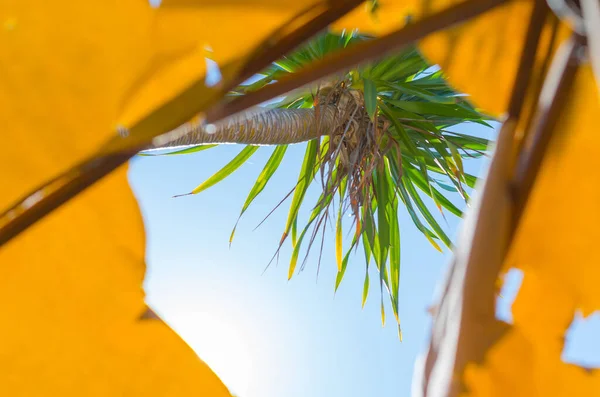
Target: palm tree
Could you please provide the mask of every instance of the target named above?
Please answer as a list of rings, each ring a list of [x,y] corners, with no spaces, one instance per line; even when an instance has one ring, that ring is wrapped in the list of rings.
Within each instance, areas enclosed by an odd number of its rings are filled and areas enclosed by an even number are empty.
[[[486,139],[449,131],[450,127],[469,121],[484,124],[487,117],[472,107],[466,99],[447,85],[441,74],[429,66],[414,47],[373,64],[331,78],[313,87],[295,92],[259,111],[245,113],[219,124],[196,128],[184,136],[159,148],[187,147],[169,154],[191,153],[225,143],[247,144],[225,167],[189,193],[196,194],[217,183],[235,171],[259,149],[259,145],[277,145],[243,205],[240,217],[263,189],[282,162],[289,144],[307,141],[305,154],[297,184],[284,199],[292,196],[290,209],[279,247],[291,236],[293,249],[288,278],[296,271],[302,245],[306,244],[304,258],[299,268],[304,268],[309,251],[318,238],[323,242],[327,222],[335,224],[335,246],[338,272],[335,289],[341,284],[351,251],[361,243],[367,260],[362,305],[368,296],[369,282],[368,268],[372,258],[378,270],[381,293],[382,321],[385,317],[383,306],[384,286],[389,296],[397,322],[400,261],[398,207],[401,202],[406,207],[415,226],[436,249],[441,251],[440,243],[450,248],[452,243],[423,200],[423,195],[428,196],[442,214],[444,210],[461,217],[461,211],[439,189],[456,192],[468,201],[467,187],[473,187],[476,178],[464,172],[463,157],[482,157],[489,143]],[[258,89],[321,58],[326,54],[369,38],[346,33],[339,35],[326,33],[295,52],[274,63],[252,81],[235,89],[230,95],[239,96]],[[298,230],[298,214],[308,188],[314,179],[319,179],[323,190],[303,228]],[[353,238],[346,252],[342,250],[343,219],[347,211],[352,217]],[[235,234],[235,225],[230,238],[230,244]]]

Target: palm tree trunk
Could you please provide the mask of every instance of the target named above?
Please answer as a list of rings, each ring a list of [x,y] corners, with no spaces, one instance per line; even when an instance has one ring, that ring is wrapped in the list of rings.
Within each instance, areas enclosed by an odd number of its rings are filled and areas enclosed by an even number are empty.
[[[214,125],[211,130],[205,126],[196,128],[177,139],[168,142],[155,145],[150,149],[159,149],[200,145],[205,144],[222,144],[231,143],[255,145],[274,145],[298,143],[313,139],[330,132],[334,125],[338,109],[330,104],[316,108],[304,109],[272,109],[260,112],[250,112],[235,116]]]

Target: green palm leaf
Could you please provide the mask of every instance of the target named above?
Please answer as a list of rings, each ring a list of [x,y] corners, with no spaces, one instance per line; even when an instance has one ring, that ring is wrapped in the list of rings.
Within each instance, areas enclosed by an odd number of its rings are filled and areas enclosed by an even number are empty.
[[[489,143],[487,139],[458,132],[465,121],[487,125],[490,118],[481,113],[448,85],[439,71],[434,71],[413,47],[372,64],[293,93],[270,104],[269,108],[314,109],[302,115],[314,119],[297,119],[298,134],[311,121],[321,128],[319,139],[309,138],[296,185],[287,197],[292,196],[287,218],[277,252],[291,234],[292,252],[287,276],[291,279],[297,270],[300,256],[304,249],[303,269],[310,250],[320,232],[322,244],[327,223],[331,221],[334,231],[334,254],[337,270],[334,290],[338,290],[344,277],[352,252],[362,245],[366,264],[362,295],[362,306],[367,300],[369,289],[369,266],[372,258],[379,273],[382,323],[385,323],[384,296],[388,296],[398,326],[401,253],[399,214],[401,203],[408,213],[414,226],[435,249],[442,251],[440,243],[451,249],[453,243],[430,209],[433,204],[445,218],[445,212],[459,217],[463,213],[450,199],[459,195],[466,201],[477,179],[465,172],[464,159],[484,156]],[[251,81],[233,90],[230,96],[246,95],[303,68],[325,55],[369,38],[352,34],[337,35],[326,33],[274,63]],[[276,148],[257,178],[241,210],[239,220],[282,164],[288,145],[281,145]],[[198,193],[217,183],[233,173],[257,150],[257,146],[247,146],[229,164],[191,192]],[[319,178],[323,191],[303,224],[299,216],[301,207],[306,204],[307,190]],[[343,233],[352,229],[353,238],[344,253]],[[277,134],[277,125],[260,127],[263,134]],[[183,154],[205,148],[190,148],[175,153]],[[230,243],[238,225],[237,221],[230,236]],[[351,228],[343,221],[352,218]],[[325,117],[334,113],[334,122]],[[338,210],[331,211],[335,202]]]

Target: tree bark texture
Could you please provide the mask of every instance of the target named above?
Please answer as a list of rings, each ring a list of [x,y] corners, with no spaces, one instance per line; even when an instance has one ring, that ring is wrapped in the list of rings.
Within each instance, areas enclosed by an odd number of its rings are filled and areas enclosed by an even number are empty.
[[[267,145],[291,144],[311,140],[330,132],[336,123],[337,109],[334,105],[326,105],[313,108],[301,109],[284,109],[280,108],[257,112],[247,112],[227,119],[212,126],[204,126],[195,128],[190,132],[170,142],[152,147],[151,149],[159,149],[192,146],[206,144],[234,144]]]

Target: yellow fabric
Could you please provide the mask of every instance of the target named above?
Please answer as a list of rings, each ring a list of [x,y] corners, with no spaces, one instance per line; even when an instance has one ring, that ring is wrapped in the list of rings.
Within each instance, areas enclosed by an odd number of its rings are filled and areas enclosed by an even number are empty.
[[[419,48],[431,63],[441,66],[449,81],[458,91],[468,93],[471,101],[491,115],[500,116],[506,111],[516,73],[532,7],[532,2],[528,0],[513,0],[462,24],[430,35],[419,42]],[[333,25],[335,29],[351,29],[355,28],[364,33],[382,35],[403,27],[408,16],[414,22],[465,1],[463,0],[381,0],[378,7],[373,13],[368,6],[359,8]],[[538,68],[548,49],[551,36],[551,24],[547,23],[541,41],[538,59]],[[568,29],[562,28],[559,32],[559,41],[565,38]]]
[[[590,170],[596,169],[596,159],[589,155],[589,149],[600,145],[600,138],[593,126],[600,109],[596,87],[590,66],[586,65],[578,74],[572,89],[569,101],[563,110],[553,139],[511,250],[505,263],[505,269],[516,267],[524,271],[524,279],[512,309],[515,326],[488,351],[483,367],[471,364],[464,374],[469,396],[591,396],[600,394],[600,372],[587,370],[561,361],[565,335],[578,309],[586,316],[600,309],[600,254],[596,248],[598,237],[594,227],[600,220],[600,186],[590,181]]]
[[[121,168],[21,235],[0,250],[0,308],[3,317],[0,374],[4,396],[180,396],[191,395],[223,397],[230,394],[217,377],[174,332],[158,319],[139,319],[146,310],[142,287],[145,269],[143,227],[137,206],[127,184],[126,168]],[[3,169],[12,165],[2,162]]]
[[[431,35],[418,44],[424,55],[433,63],[440,65],[452,85],[461,92],[468,93],[472,102],[487,112],[496,116],[502,115],[506,111],[516,72],[528,24],[528,20],[532,7],[532,2],[518,0],[499,7],[456,27]],[[435,10],[460,1],[454,0],[438,0],[431,2],[423,2],[423,14],[428,14],[426,10],[434,8],[429,3],[436,4]]]
[[[600,219],[600,186],[590,181],[588,172],[593,172],[597,167],[595,155],[590,155],[590,150],[600,143],[600,138],[594,125],[595,118],[600,112],[600,103],[593,73],[588,62],[579,72],[571,90],[570,99],[562,112],[555,130],[555,135],[542,167],[517,235],[517,240],[506,266],[517,266],[525,271],[542,272],[555,283],[560,283],[562,289],[571,297],[563,305],[574,306],[583,310],[585,315],[600,309],[600,267],[600,253],[595,246],[596,234],[595,225]]]
[[[171,99],[192,81],[203,75],[205,70],[205,57],[209,57],[223,67],[248,55],[277,29],[286,27],[295,15],[318,4],[319,0],[282,0],[277,2],[269,0],[164,0],[154,16],[151,28],[151,38],[152,48],[158,51],[135,87],[130,90],[124,110],[119,116],[119,123],[130,127],[150,110],[167,99]]]
[[[211,45],[215,59],[224,64],[245,56],[275,27],[284,24],[296,12],[313,2],[308,0],[281,1],[167,1],[155,10],[144,0],[53,1],[11,0],[0,3],[0,120],[3,146],[0,158],[0,211],[4,211],[16,200],[93,153],[114,136],[117,126],[129,127],[197,81],[202,81],[205,70],[205,45]],[[227,396],[227,389],[213,373],[175,333],[158,319],[140,319],[146,311],[142,286],[145,271],[143,226],[137,206],[127,183],[125,167],[120,169],[0,248],[0,306],[4,325],[0,331],[0,381],[3,395],[112,396]]]
[[[380,36],[391,32],[405,25],[406,19],[409,15],[414,15],[419,5],[419,0],[378,0],[376,8],[373,7],[371,2],[366,2],[332,24],[332,29],[338,31],[345,29],[350,31],[356,30],[362,33],[373,34]]]
[[[23,184],[8,184],[0,201],[0,208],[94,152],[114,134],[117,126],[131,127],[136,121],[204,76],[206,45],[212,47],[212,57],[224,65],[246,55],[277,26],[284,24],[297,12],[312,4],[315,0],[283,1],[275,8],[267,0],[245,1],[164,1],[160,8],[152,9],[146,0],[69,2],[65,0],[41,5],[35,1],[14,0],[1,3],[0,10],[0,36],[3,88],[0,93],[1,121],[13,137],[15,149],[4,155],[14,166],[15,178]],[[36,132],[37,147],[31,144],[32,131]],[[25,147],[28,152],[27,159],[21,154]]]

